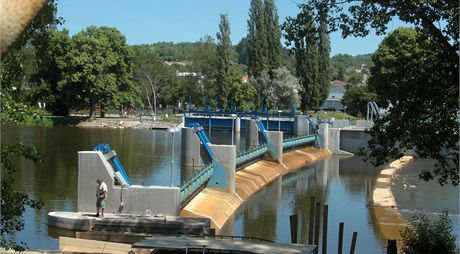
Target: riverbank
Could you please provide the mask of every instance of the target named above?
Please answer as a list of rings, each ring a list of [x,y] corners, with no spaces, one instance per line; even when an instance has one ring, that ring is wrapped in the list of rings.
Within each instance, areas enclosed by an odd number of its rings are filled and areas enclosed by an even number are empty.
[[[255,193],[271,182],[283,175],[314,163],[315,162],[330,156],[329,150],[323,150],[312,147],[308,147],[287,152],[283,154],[283,164],[279,164],[273,161],[263,160],[257,162],[237,172],[235,179],[235,193],[228,193],[219,189],[207,187],[200,192],[184,209],[182,209],[180,215],[184,217],[205,217],[211,219],[211,227],[219,231],[223,226],[231,215],[247,200]]]
[[[407,224],[397,207],[395,199],[391,190],[392,181],[394,174],[406,166],[413,161],[413,156],[403,156],[403,157],[390,163],[390,164],[381,171],[379,176],[377,179],[373,194],[371,209],[376,228],[383,237],[385,239],[397,239],[398,249],[400,249],[402,243],[400,235],[400,231],[404,229],[407,225]]]

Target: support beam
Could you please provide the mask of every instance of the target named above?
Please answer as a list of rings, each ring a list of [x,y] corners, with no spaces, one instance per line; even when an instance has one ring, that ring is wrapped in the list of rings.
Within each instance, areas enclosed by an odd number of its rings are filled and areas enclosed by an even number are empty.
[[[235,133],[240,133],[241,131],[241,119],[240,117],[236,117],[235,120]]]
[[[329,124],[327,123],[321,123],[319,127],[319,136],[321,140],[321,144],[323,149],[329,149]]]
[[[281,164],[284,162],[282,162],[283,156],[283,132],[273,131],[267,131],[267,133],[269,140],[269,150],[268,148],[269,155],[273,160]]]

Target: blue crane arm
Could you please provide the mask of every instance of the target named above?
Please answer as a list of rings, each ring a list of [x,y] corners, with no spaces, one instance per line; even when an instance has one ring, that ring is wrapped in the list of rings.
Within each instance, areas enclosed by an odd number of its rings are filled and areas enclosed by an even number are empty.
[[[311,128],[314,132],[316,135],[317,131],[317,130],[312,121],[310,116],[307,114],[307,120]]]
[[[253,116],[252,119],[255,120],[256,124],[257,124],[259,129],[264,137],[266,142],[269,143],[269,140],[267,135],[266,130],[263,124],[257,116]]]
[[[114,155],[114,156],[110,158],[110,161],[114,167],[116,171],[117,172],[114,173],[119,172],[124,179],[123,179],[128,185],[132,185],[132,182],[128,176],[121,163],[119,160],[117,155]],[[103,144],[105,143],[97,145],[94,149],[96,151],[100,151],[104,154],[106,154],[112,152],[112,149],[111,149],[109,144]]]
[[[209,146],[210,142],[209,138],[208,137],[203,129],[199,124],[195,123],[194,122],[191,126],[193,127],[196,132],[197,135],[203,145],[204,148],[210,159],[214,162],[215,158]]]

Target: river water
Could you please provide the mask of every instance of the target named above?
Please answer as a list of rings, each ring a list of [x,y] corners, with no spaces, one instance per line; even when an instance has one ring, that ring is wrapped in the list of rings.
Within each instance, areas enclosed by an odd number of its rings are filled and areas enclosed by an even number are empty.
[[[29,145],[34,145],[45,157],[44,162],[38,165],[22,160],[15,161],[18,168],[15,186],[35,198],[43,201],[45,205],[39,212],[28,208],[25,214],[25,229],[15,235],[16,239],[27,243],[28,247],[34,249],[58,249],[57,235],[69,233],[47,227],[47,214],[51,211],[75,211],[77,194],[77,151],[90,150],[99,143],[108,143],[117,153],[130,178],[135,184],[156,185],[169,185],[170,181],[172,145],[172,135],[162,130],[107,129],[67,127],[10,126],[2,126],[2,143],[11,143],[19,141]],[[290,243],[289,215],[297,213],[299,220],[299,243],[306,243],[308,238],[308,220],[311,195],[315,197],[317,202],[329,205],[328,252],[336,251],[338,226],[339,222],[345,222],[344,251],[348,252],[353,231],[358,232],[356,253],[385,253],[384,246],[386,242],[379,234],[374,225],[374,219],[368,208],[373,186],[378,170],[362,161],[359,157],[342,158],[333,157],[284,176],[268,185],[242,205],[219,233],[263,238],[285,243]],[[173,183],[179,185],[181,172],[180,161],[180,133],[174,139],[176,163],[173,168]],[[231,133],[215,132],[210,136],[213,143],[231,144]],[[240,138],[234,139],[239,149],[243,150],[245,145],[243,132]],[[450,207],[458,207],[458,199],[453,198],[443,202]],[[458,210],[450,209],[458,218]],[[434,204],[432,212],[439,212]],[[412,211],[412,207],[402,207]],[[398,194],[403,191],[395,190]]]

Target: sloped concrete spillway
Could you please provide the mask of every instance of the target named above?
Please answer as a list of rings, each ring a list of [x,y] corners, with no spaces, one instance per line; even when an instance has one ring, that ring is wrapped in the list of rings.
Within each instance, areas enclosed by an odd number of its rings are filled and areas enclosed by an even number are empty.
[[[183,217],[204,217],[211,219],[211,227],[219,231],[228,219],[238,208],[243,203],[251,196],[260,190],[269,183],[281,176],[287,173],[309,165],[319,160],[329,157],[331,153],[327,150],[318,149],[313,147],[307,147],[301,149],[290,151],[283,154],[283,163],[281,164],[272,161],[264,160],[259,161],[237,172],[235,179],[235,193],[228,193],[221,189],[207,187],[200,192],[190,203],[181,210],[180,215]]]

